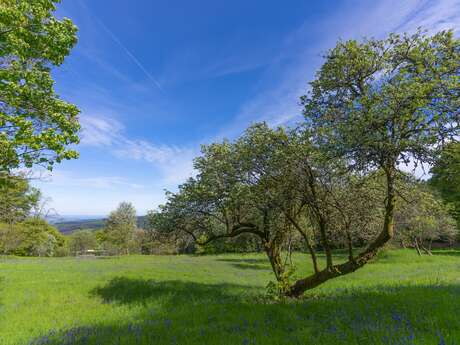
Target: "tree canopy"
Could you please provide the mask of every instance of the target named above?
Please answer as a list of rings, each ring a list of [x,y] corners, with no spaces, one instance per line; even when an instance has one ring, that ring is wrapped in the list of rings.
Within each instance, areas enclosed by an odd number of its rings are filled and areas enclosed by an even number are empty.
[[[50,256],[61,255],[65,248],[66,242],[65,237],[54,227],[42,219],[36,218],[28,218],[23,221],[11,224],[0,223],[0,252],[3,254],[11,254],[25,256]]]
[[[333,278],[353,272],[367,263],[394,237],[396,204],[399,180],[405,176],[399,169],[402,164],[433,163],[444,144],[460,134],[460,118],[459,107],[460,43],[449,30],[431,36],[418,32],[412,35],[390,35],[388,39],[340,42],[326,54],[325,61],[311,85],[311,92],[301,98],[306,122],[297,128],[270,128],[265,124],[256,124],[248,128],[239,139],[203,146],[201,155],[195,161],[196,176],[180,186],[178,193],[168,193],[167,202],[155,216],[156,226],[164,232],[185,232],[201,245],[224,238],[250,234],[258,238],[267,255],[283,293],[294,297]],[[310,254],[314,273],[290,284],[285,262],[280,258],[292,231],[301,237]],[[348,248],[348,261],[340,263],[333,263],[332,249],[341,246]],[[316,258],[317,249],[325,250],[326,266],[321,268]],[[365,249],[357,252],[356,247],[364,245]]]
[[[38,189],[31,187],[27,179],[21,176],[6,176],[0,175],[0,222],[9,223],[20,222],[30,216],[33,209],[37,207],[41,198],[41,193]]]
[[[79,128],[77,107],[61,99],[55,92],[51,73],[54,68],[60,66],[77,41],[75,25],[67,17],[59,21],[53,13],[59,0],[3,0],[0,5],[0,171],[9,171],[22,166],[29,167],[38,164],[51,169],[54,163],[66,159],[76,158],[79,154],[68,146],[79,142],[78,133]]]
[[[344,159],[349,169],[363,174],[380,169],[385,175],[386,183],[385,208],[382,230],[368,245],[366,249],[347,263],[329,267],[315,276],[299,280],[293,288],[294,294],[300,293],[318,281],[325,280],[358,269],[376,255],[380,249],[394,237],[394,226],[397,196],[396,183],[400,164],[433,162],[447,140],[453,140],[460,134],[460,40],[455,38],[452,31],[442,31],[432,36],[425,35],[420,31],[412,35],[391,34],[384,40],[371,39],[360,42],[353,40],[340,42],[325,55],[325,62],[318,72],[315,80],[311,82],[311,92],[301,98],[306,124],[313,136],[313,140],[328,159]]]
[[[106,225],[104,233],[105,240],[115,246],[117,250],[125,253],[129,253],[129,247],[134,238],[135,232],[137,228],[137,224],[136,211],[132,204],[127,202],[121,202],[116,210],[112,211],[106,221]]]

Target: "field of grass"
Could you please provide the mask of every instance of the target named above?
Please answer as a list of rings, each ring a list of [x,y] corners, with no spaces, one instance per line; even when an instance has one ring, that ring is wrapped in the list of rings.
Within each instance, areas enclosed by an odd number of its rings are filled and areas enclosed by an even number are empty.
[[[204,256],[135,256],[105,259],[47,258],[0,258],[0,345],[143,344],[243,344],[303,344],[319,345],[338,344],[448,344],[460,344],[460,252],[444,251],[432,257],[419,257],[412,251],[390,251],[356,273],[329,282],[306,295],[304,299],[295,302],[273,303],[264,298],[265,288],[272,275],[265,257],[260,254]],[[305,255],[298,254],[294,257],[302,273],[306,273]]]

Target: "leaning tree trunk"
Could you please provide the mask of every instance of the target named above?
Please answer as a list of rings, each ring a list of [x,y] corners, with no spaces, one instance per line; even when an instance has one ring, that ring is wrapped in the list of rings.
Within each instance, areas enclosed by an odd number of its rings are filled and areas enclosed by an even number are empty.
[[[362,267],[369,261],[376,256],[380,249],[386,245],[394,237],[394,216],[396,205],[396,193],[394,188],[396,168],[386,169],[386,177],[387,187],[385,211],[383,229],[374,241],[362,252],[355,257],[342,264],[333,265],[324,269],[305,278],[297,280],[286,293],[287,296],[296,298],[301,296],[306,291],[312,289],[331,279],[351,273]]]
[[[283,265],[281,256],[280,249],[276,244],[265,243],[264,246],[265,251],[272,267],[272,269],[278,282],[280,282],[282,279],[284,272],[284,265]]]
[[[425,253],[430,256],[432,256],[433,255],[430,249],[426,248],[423,242],[423,240],[420,241],[420,246]]]
[[[418,241],[416,237],[414,239],[414,246],[419,256],[421,256],[422,255]]]

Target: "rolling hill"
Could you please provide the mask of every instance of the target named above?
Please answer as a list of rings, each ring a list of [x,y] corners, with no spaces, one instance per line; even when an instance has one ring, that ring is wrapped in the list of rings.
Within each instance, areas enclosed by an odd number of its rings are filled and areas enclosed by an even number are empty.
[[[105,224],[105,219],[84,219],[82,220],[77,220],[58,222],[53,224],[61,233],[66,234],[72,233],[73,231],[85,229],[95,230],[103,228]],[[142,228],[144,227],[146,216],[137,216],[137,223],[138,227]]]

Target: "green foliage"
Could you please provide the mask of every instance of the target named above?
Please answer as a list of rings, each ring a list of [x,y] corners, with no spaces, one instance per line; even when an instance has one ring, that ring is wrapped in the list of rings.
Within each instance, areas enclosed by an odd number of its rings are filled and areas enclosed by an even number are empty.
[[[104,233],[106,243],[110,246],[110,250],[116,250],[122,253],[128,254],[133,241],[137,225],[136,211],[132,204],[127,202],[121,202],[116,210],[112,211],[106,221],[106,225]]]
[[[60,99],[53,89],[54,82],[51,75],[52,69],[62,64],[65,58],[77,41],[76,28],[69,19],[58,20],[53,14],[57,0],[1,0],[0,8],[0,97],[2,101],[0,105],[0,171],[9,171],[22,166],[29,167],[38,164],[51,169],[54,163],[66,159],[76,158],[78,154],[67,146],[79,142],[77,133],[79,128],[77,107]]]
[[[320,246],[330,255],[331,248],[348,246],[352,255],[352,245],[360,241],[366,243],[374,238],[382,217],[380,201],[383,197],[373,176],[362,176],[348,172],[341,160],[328,161],[312,142],[310,133],[303,128],[287,129],[282,128],[270,129],[266,123],[257,123],[248,128],[238,140],[212,144],[202,148],[202,155],[195,159],[196,176],[180,186],[178,193],[167,193],[167,203],[154,215],[155,228],[163,233],[189,237],[197,243],[197,253],[210,254],[226,251],[263,250],[271,263],[276,279],[284,284],[287,265],[281,258],[281,251],[296,248],[309,249],[313,264],[319,272],[314,253]],[[328,266],[332,265],[332,260],[328,260]]]
[[[72,254],[76,254],[84,252],[89,249],[93,249],[93,250],[98,248],[98,243],[95,231],[89,230],[81,230],[71,233],[68,237],[68,245],[69,249]]]
[[[419,32],[412,35],[402,35],[392,34],[386,39],[360,42],[353,40],[338,43],[326,56],[326,61],[319,71],[316,79],[311,84],[312,92],[302,98],[307,125],[312,129],[313,133],[329,155],[349,158],[351,166],[361,170],[378,167],[388,170],[394,169],[400,164],[407,164],[411,162],[434,162],[444,141],[460,134],[460,91],[458,87],[460,80],[460,40],[455,38],[452,31],[442,31],[433,36],[427,36]]]
[[[19,222],[30,216],[32,210],[37,207],[40,201],[41,195],[39,190],[30,186],[27,180],[21,176],[13,176],[0,174],[0,222],[9,223]]]
[[[207,238],[203,235],[198,239],[197,243],[194,247],[194,252],[197,254],[209,255],[209,254],[232,253],[243,253],[258,252],[262,251],[261,245],[257,238],[248,234],[242,234],[237,237],[233,238],[224,238],[209,242],[203,245],[198,244],[201,242],[206,242]]]
[[[304,137],[302,132],[280,128],[272,130],[264,123],[258,123],[248,128],[242,136],[233,142],[226,141],[202,147],[202,155],[195,159],[195,165],[198,175],[180,186],[178,193],[169,193],[167,202],[156,215],[156,227],[160,232],[176,234],[180,233],[198,243],[198,253],[214,253],[239,247],[238,251],[255,249],[264,250],[272,263],[276,279],[281,277],[283,267],[280,257],[281,248],[286,242],[289,234],[286,214],[287,210],[296,207],[296,197],[300,196],[299,190],[292,187],[298,182],[293,174],[308,151],[309,147],[308,138]]]
[[[63,255],[63,250],[66,246],[66,239],[59,231],[44,220],[36,218],[29,218],[21,222],[13,224],[0,223],[0,251],[4,254],[12,254],[22,256],[48,256]]]
[[[106,241],[106,233],[105,229],[100,229],[96,230],[92,229],[87,229],[90,230],[93,232],[95,237],[98,244],[101,245]]]
[[[441,251],[432,256],[418,257],[413,250],[396,250],[351,275],[334,280],[308,293],[306,299],[277,303],[264,297],[264,288],[270,278],[270,266],[263,254],[204,256],[126,256],[101,260],[78,260],[66,258],[0,258],[2,312],[0,314],[0,344],[5,345],[119,344],[128,345],[175,344],[186,345],[217,344],[221,345],[250,344],[277,345],[284,344],[357,345],[383,345],[407,343],[416,345],[455,344],[460,338],[460,308],[458,271],[460,251]],[[306,274],[310,272],[305,254],[294,254],[293,259],[299,273]],[[335,261],[347,260],[345,256],[335,255]],[[320,257],[320,263],[324,265],[324,257]]]
[[[398,178],[404,175],[398,170],[401,164],[433,162],[444,142],[460,135],[460,76],[460,42],[451,31],[442,31],[431,37],[420,32],[410,35],[391,34],[387,39],[339,42],[325,57],[325,62],[311,83],[312,91],[300,99],[304,105],[305,125],[294,129],[270,128],[264,123],[253,124],[236,140],[202,146],[202,154],[193,161],[198,175],[180,186],[178,193],[167,193],[167,201],[155,215],[156,230],[164,234],[184,234],[191,237],[199,246],[199,253],[215,253],[223,242],[215,242],[238,237],[244,234],[255,236],[266,253],[278,282],[285,283],[286,266],[281,259],[282,248],[290,248],[293,231],[303,240],[310,253],[315,274],[296,281],[288,295],[295,297],[333,278],[356,271],[374,257],[394,236]],[[347,247],[349,261],[334,265],[331,250],[335,247]],[[325,269],[318,266],[315,253],[319,246],[324,251],[328,260]],[[365,248],[357,254],[353,248],[357,243]]]
[[[287,301],[286,295],[289,291],[293,283],[295,282],[294,277],[296,271],[296,267],[290,266],[286,269],[285,269],[281,275],[279,280],[275,281],[271,281],[267,284],[266,289],[266,296],[269,300],[278,301]]]
[[[452,243],[456,238],[458,234],[455,221],[449,214],[450,208],[440,198],[433,194],[426,184],[410,180],[400,187],[404,192],[405,198],[402,202],[402,205],[396,214],[396,238],[401,244],[405,245],[414,246],[420,253],[420,248],[431,255],[431,242],[438,240]]]
[[[429,182],[441,195],[444,200],[451,205],[453,215],[457,221],[458,228],[460,229],[460,142],[452,142],[447,144],[431,170],[432,176]]]

